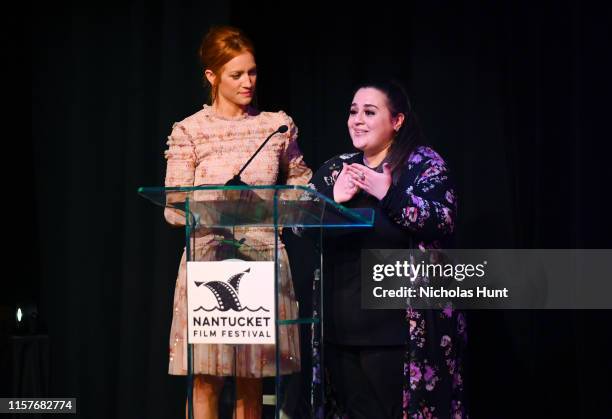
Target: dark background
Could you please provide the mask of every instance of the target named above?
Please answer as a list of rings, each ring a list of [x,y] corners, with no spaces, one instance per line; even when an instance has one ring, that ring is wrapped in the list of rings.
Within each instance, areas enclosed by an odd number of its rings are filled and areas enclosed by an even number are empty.
[[[610,100],[612,67],[609,10],[576,1],[537,2],[372,2],[356,3],[269,2],[127,1],[120,5],[100,1],[37,5],[30,11],[32,111],[31,140],[19,138],[19,181],[31,185],[21,214],[31,226],[14,242],[15,256],[25,269],[3,281],[0,304],[9,311],[17,301],[36,301],[50,341],[50,396],[78,397],[81,418],[180,418],[184,411],[184,380],[166,375],[172,295],[183,235],[165,224],[161,210],[135,194],[138,186],[163,185],[165,140],[173,123],[199,110],[206,99],[196,54],[200,39],[211,24],[232,24],[244,28],[256,44],[259,73],[258,94],[260,109],[288,111],[300,128],[300,144],[308,164],[315,168],[332,155],[351,149],[346,122],[353,84],[378,72],[393,75],[405,81],[429,142],[451,163],[460,196],[458,246],[469,248],[610,248],[612,227],[609,205]],[[610,311],[471,311],[469,385],[472,418],[558,417],[579,418],[606,417],[611,412]]]

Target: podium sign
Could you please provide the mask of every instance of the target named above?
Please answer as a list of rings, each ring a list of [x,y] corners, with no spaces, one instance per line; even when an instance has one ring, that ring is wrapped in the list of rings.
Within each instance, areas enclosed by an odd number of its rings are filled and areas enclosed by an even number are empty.
[[[251,261],[227,260],[225,261],[192,261],[187,263],[188,343],[241,344],[275,344],[274,276],[274,261]]]

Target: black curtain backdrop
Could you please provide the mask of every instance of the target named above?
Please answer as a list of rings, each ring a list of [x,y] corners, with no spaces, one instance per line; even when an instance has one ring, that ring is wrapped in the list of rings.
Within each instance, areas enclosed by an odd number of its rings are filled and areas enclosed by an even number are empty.
[[[232,24],[244,28],[256,44],[259,73],[258,102],[263,110],[286,110],[301,129],[299,140],[307,161],[314,169],[331,156],[351,149],[345,122],[354,83],[374,74],[392,74],[406,83],[428,139],[449,162],[457,180],[460,199],[458,246],[466,248],[611,248],[612,225],[609,202],[610,110],[610,23],[608,10],[571,0],[547,4],[517,1],[488,2],[312,3],[153,1],[45,3],[32,8],[30,19],[32,74],[32,132],[18,160],[24,183],[32,186],[25,199],[29,229],[15,245],[26,248],[23,276],[2,283],[2,305],[30,299],[37,302],[51,340],[50,396],[78,397],[79,418],[179,418],[184,414],[184,379],[166,375],[173,288],[184,236],[164,223],[162,210],[136,195],[137,187],[163,185],[165,141],[173,123],[199,110],[206,99],[196,54],[199,41],[211,24]],[[611,417],[610,311],[470,311],[469,392],[472,418],[560,417],[579,418]],[[289,238],[292,254],[300,253],[300,243]]]

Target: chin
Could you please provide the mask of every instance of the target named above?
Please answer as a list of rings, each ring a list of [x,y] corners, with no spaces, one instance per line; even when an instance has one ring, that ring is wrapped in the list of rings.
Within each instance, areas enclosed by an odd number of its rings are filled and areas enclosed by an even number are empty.
[[[361,151],[363,151],[366,146],[366,145],[364,142],[356,140],[352,140],[353,146],[357,149]]]

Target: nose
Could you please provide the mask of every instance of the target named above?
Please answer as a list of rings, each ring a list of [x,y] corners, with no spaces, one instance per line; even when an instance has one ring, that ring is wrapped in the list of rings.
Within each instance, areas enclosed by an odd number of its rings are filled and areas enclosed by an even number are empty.
[[[253,83],[252,82],[251,78],[247,73],[244,77],[244,78],[242,83],[244,87],[251,87]]]
[[[363,118],[363,113],[360,111],[355,114],[354,123],[357,124],[362,124],[364,123]]]

